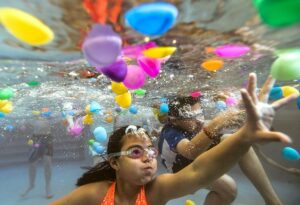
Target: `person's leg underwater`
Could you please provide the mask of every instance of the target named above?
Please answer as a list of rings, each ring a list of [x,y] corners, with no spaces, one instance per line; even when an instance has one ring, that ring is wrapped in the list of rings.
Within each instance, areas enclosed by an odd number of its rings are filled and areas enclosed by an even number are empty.
[[[52,156],[46,155],[45,154],[43,158],[44,166],[44,172],[45,182],[45,186],[46,198],[52,198],[53,196],[51,190],[51,185],[52,169]]]
[[[240,167],[243,172],[249,179],[263,198],[266,204],[267,205],[281,205],[283,204],[277,195],[271,184],[271,183],[262,165],[253,148],[250,148],[248,152],[242,157],[239,163]]]
[[[230,205],[235,199],[237,194],[237,190],[235,181],[228,175],[224,175],[209,185],[208,189],[210,190],[210,191],[206,197],[204,203],[204,205]]]
[[[24,197],[33,189],[35,185],[36,171],[37,162],[38,160],[34,161],[33,161],[29,163],[28,173],[29,175],[29,186],[22,195]]]

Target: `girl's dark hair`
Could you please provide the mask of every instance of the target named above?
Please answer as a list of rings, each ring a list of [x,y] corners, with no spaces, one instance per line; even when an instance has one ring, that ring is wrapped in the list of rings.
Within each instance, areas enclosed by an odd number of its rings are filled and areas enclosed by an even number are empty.
[[[169,108],[168,115],[174,117],[180,117],[179,109],[183,108],[186,105],[191,105],[191,106],[195,105],[195,104],[200,102],[200,97],[184,96],[178,96],[180,97],[176,97],[170,100],[169,104]]]
[[[116,179],[116,175],[115,171],[110,165],[108,160],[106,160],[99,163],[90,169],[81,176],[77,181],[76,186],[80,186],[91,183],[99,181],[104,181],[106,180],[113,181]],[[109,140],[107,146],[107,155],[113,153],[120,152],[123,145],[123,138],[126,134],[125,132],[128,126],[124,126],[116,130],[110,135]],[[139,129],[141,127],[139,126],[135,126]],[[147,132],[146,134],[149,136]]]

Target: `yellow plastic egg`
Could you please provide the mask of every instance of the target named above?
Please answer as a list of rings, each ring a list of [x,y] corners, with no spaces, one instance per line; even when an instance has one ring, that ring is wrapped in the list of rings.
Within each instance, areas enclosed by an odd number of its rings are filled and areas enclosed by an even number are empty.
[[[0,112],[9,113],[13,110],[13,107],[12,102],[8,101],[4,106],[0,108]]]
[[[7,100],[0,100],[0,108],[6,105],[9,101]]]
[[[283,86],[281,87],[283,94],[284,97],[291,95],[295,93],[299,96],[299,91],[295,88],[291,86]]]
[[[0,21],[8,32],[21,41],[30,45],[35,46],[39,46],[50,43],[54,38],[54,34],[52,30],[40,20],[30,14],[20,10],[13,8],[8,7],[0,8]]]
[[[132,100],[131,94],[130,92],[126,92],[126,93],[119,95],[118,94],[115,98],[116,103],[121,107],[123,108],[127,108],[130,107]]]
[[[186,200],[185,203],[185,205],[196,205],[196,203],[191,200]]]
[[[90,105],[87,105],[85,108],[85,113],[87,114],[91,114],[90,109]]]
[[[144,51],[143,52],[144,55],[151,58],[163,58],[171,55],[175,52],[177,48],[175,47],[152,47],[154,48],[150,48]]]
[[[83,124],[88,125],[90,125],[94,123],[94,120],[92,115],[87,114],[87,115],[84,116],[83,120]]]
[[[28,145],[33,145],[33,140],[29,139],[27,142]]]
[[[118,95],[120,95],[124,93],[128,92],[128,90],[121,81],[121,83],[120,83],[112,81],[111,82],[111,87],[112,91]]]
[[[40,111],[37,111],[33,110],[32,113],[34,115],[40,115]]]

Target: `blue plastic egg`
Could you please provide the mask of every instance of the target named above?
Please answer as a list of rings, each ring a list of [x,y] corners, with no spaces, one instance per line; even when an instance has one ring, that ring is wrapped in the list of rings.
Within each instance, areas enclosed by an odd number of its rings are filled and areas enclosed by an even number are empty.
[[[226,103],[223,101],[217,101],[215,105],[215,107],[219,110],[225,110],[227,107]]]
[[[300,108],[300,97],[298,97],[297,102],[297,106],[299,110]]]
[[[5,128],[5,130],[10,131],[11,131],[15,128],[14,127],[13,125],[7,125]]]
[[[300,155],[299,155],[298,151],[293,148],[289,147],[285,147],[284,149],[283,147],[282,154],[285,159],[293,161],[298,160],[300,159]]]
[[[40,116],[46,118],[51,117],[52,113],[53,112],[47,111],[49,112],[43,112],[39,115],[42,115]]]
[[[131,105],[129,109],[129,112],[133,114],[137,114],[138,110],[136,106],[135,105]]]
[[[168,104],[164,103],[163,102],[160,106],[160,112],[163,113],[168,113],[169,109]]]
[[[94,129],[93,133],[95,137],[95,139],[99,142],[103,142],[107,140],[107,133],[105,129],[106,128],[100,127],[98,127]]]
[[[123,110],[119,107],[116,107],[115,110],[118,114],[119,113]]]
[[[98,114],[101,110],[101,108],[100,104],[94,101],[90,103],[90,112]]]
[[[103,154],[105,150],[105,147],[100,144],[101,143],[95,142],[94,142],[92,146],[94,151],[99,154]]]
[[[129,10],[125,14],[125,19],[127,24],[133,29],[145,35],[155,36],[164,34],[173,26],[175,22],[178,15],[178,9],[173,5],[169,3],[163,2],[151,2],[149,3],[143,3]]]
[[[0,113],[0,118],[1,118],[5,117],[5,113],[1,112]]]
[[[282,98],[283,96],[283,92],[281,88],[282,87],[273,87],[270,92],[269,99],[272,100],[277,100]]]

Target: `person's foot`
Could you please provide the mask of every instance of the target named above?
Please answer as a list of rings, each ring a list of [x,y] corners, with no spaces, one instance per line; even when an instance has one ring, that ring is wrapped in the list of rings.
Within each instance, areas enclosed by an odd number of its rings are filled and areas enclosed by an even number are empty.
[[[46,197],[47,199],[51,199],[53,196],[53,194],[47,194]]]
[[[26,191],[22,193],[21,196],[23,197],[27,196],[27,195],[34,187],[35,186],[31,186],[29,187],[25,190]]]
[[[53,193],[52,195],[51,191],[49,184],[48,186],[46,186],[45,190],[46,194],[46,198],[49,199],[53,197]]]

